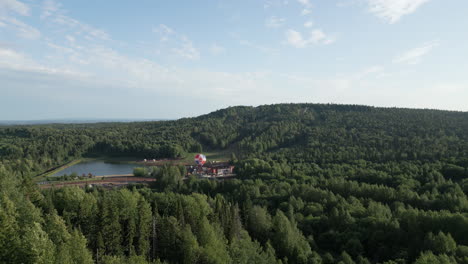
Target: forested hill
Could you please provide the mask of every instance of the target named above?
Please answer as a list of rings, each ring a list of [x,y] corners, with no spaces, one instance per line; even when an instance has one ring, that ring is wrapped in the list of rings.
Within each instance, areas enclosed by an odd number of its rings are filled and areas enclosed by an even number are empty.
[[[299,151],[307,160],[316,162],[339,161],[358,159],[381,161],[415,159],[437,159],[455,156],[466,156],[468,149],[468,113],[431,110],[403,109],[393,108],[377,108],[364,106],[340,105],[289,104],[254,107],[236,107],[220,110],[196,119],[201,126],[199,135],[202,143],[209,146],[218,147],[234,146],[245,154],[252,153],[256,156],[258,153],[276,151],[280,149],[294,148],[294,152]]]
[[[97,155],[132,156],[140,158],[172,158],[182,156],[187,152],[198,152],[209,149],[220,150],[226,149],[235,153],[239,157],[265,157],[278,152],[289,158],[318,163],[339,162],[362,159],[371,161],[434,160],[458,157],[465,157],[468,150],[468,113],[430,110],[386,108],[346,105],[297,104],[284,104],[253,107],[232,107],[195,118],[186,118],[175,121],[55,125],[15,126],[0,127],[0,162],[11,168],[22,167],[22,171],[37,173],[84,155]]]
[[[194,118],[186,118],[175,121],[124,123],[16,126],[0,127],[0,263],[290,263],[398,264],[413,263],[468,263],[468,112],[387,108],[347,105],[297,104],[283,104],[254,107],[232,107]],[[144,188],[140,186],[109,190],[97,188],[69,188],[41,190],[31,181],[32,177],[50,168],[83,156],[121,156],[139,158],[174,158],[208,150],[232,153],[231,162],[235,165],[236,179],[224,181],[203,180],[192,177],[183,181],[184,168],[168,165],[152,171],[151,176],[158,179],[154,185]]]

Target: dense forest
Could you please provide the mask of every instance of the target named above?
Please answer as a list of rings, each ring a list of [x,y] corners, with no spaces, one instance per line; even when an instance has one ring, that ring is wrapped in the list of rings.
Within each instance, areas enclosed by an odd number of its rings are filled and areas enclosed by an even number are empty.
[[[14,126],[0,126],[0,263],[325,263],[402,263],[468,263],[468,112],[388,108],[348,105],[308,104],[283,104],[254,107],[232,107],[194,118],[155,122]],[[238,178],[224,181],[203,180],[193,177],[183,180],[181,167],[164,166],[150,174],[158,180],[151,186],[138,185],[115,189],[72,187],[42,190],[33,182],[35,176],[80,157],[115,156],[142,158],[182,158],[188,153],[208,150],[229,151]]]

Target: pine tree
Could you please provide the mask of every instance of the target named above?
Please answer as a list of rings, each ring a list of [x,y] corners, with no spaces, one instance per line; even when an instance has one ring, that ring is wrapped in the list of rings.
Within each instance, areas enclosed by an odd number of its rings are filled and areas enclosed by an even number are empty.
[[[150,246],[150,240],[152,220],[151,205],[142,197],[139,198],[138,205],[138,211],[137,215],[138,217],[136,241],[137,246],[136,251],[138,255],[148,257]]]
[[[71,237],[68,243],[69,255],[70,257],[73,261],[73,263],[92,264],[94,263],[91,252],[89,250],[88,251],[86,238],[76,229],[71,232]]]
[[[312,252],[310,246],[305,238],[301,232],[297,227],[295,223],[291,223],[281,210],[277,210],[275,217],[273,218],[273,222],[274,238],[273,242],[279,256],[282,257],[287,257],[291,261],[295,263],[307,263],[307,259],[311,256]]]
[[[121,255],[123,251],[121,246],[122,244],[122,230],[120,224],[119,210],[114,201],[115,198],[110,195],[114,195],[111,192],[103,197],[101,213],[101,227],[102,237],[104,242],[105,248],[105,254],[116,255]]]
[[[237,202],[235,205],[231,205],[230,208],[230,218],[229,225],[228,240],[231,241],[234,239],[239,238],[241,231],[242,230],[243,230],[241,221],[239,213],[239,208]]]
[[[17,262],[17,253],[20,246],[19,227],[16,218],[18,215],[16,211],[14,203],[4,193],[0,195],[0,262],[5,262],[9,261],[13,262]]]
[[[185,225],[185,227],[181,229],[180,238],[180,257],[181,263],[187,264],[198,263],[200,253],[200,249],[196,238],[193,234],[189,225]]]

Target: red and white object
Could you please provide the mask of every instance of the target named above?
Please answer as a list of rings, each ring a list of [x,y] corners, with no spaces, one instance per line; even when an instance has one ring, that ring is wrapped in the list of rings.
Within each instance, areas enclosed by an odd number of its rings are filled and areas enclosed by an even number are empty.
[[[206,156],[202,154],[197,154],[194,159],[195,163],[198,165],[203,166],[206,162]]]

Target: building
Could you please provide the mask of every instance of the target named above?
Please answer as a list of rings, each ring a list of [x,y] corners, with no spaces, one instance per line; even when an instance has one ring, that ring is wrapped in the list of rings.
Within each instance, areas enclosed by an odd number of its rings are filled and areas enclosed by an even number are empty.
[[[227,162],[210,162],[206,164],[205,163],[206,170],[207,168],[207,173],[212,175],[215,176],[225,176],[232,175],[235,167]]]
[[[204,176],[211,176],[215,177],[228,176],[232,176],[234,173],[234,166],[233,166],[227,162],[206,162],[202,167],[198,166],[186,166],[188,174],[200,174]]]

